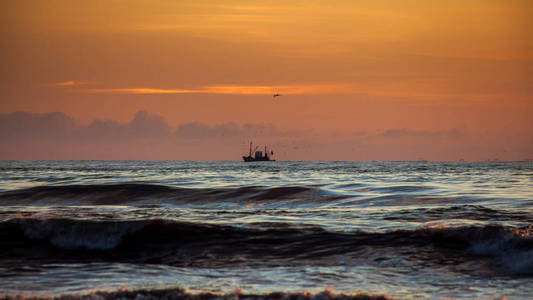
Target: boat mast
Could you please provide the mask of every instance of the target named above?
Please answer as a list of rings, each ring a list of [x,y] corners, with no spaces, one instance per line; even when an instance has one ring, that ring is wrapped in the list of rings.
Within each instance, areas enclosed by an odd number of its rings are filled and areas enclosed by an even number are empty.
[[[253,156],[251,155],[252,153],[252,142],[250,142],[249,157]]]

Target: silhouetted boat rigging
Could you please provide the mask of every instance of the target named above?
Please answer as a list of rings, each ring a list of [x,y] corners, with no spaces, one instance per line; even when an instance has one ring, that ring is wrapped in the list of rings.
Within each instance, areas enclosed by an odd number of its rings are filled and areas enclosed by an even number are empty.
[[[271,159],[268,152],[266,145],[264,149],[264,153],[263,155],[263,151],[257,150],[259,146],[256,146],[253,151],[252,150],[252,142],[250,142],[249,154],[248,156],[244,156],[242,157],[244,162],[265,161],[276,161],[272,159]],[[271,149],[270,154],[271,155],[273,155],[273,151]],[[254,152],[254,156],[252,156],[252,152],[253,152]]]

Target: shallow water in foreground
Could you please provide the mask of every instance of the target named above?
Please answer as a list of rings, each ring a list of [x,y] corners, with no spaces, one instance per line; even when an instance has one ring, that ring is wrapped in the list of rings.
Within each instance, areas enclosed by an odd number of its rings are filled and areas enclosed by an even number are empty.
[[[28,295],[43,296],[87,293],[97,290],[184,288],[192,292],[230,292],[240,287],[244,293],[323,291],[326,286],[343,293],[362,292],[400,298],[423,297],[491,298],[505,295],[510,298],[529,298],[533,287],[533,167],[532,163],[327,162],[264,162],[260,163],[218,162],[66,161],[22,162],[2,161],[0,168],[0,295]]]

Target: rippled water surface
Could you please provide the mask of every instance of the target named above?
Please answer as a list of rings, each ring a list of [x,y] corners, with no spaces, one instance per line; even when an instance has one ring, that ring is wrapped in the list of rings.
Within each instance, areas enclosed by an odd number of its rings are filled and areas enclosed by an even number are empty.
[[[327,285],[337,292],[383,294],[398,298],[433,297],[484,298],[497,297],[528,298],[533,288],[533,164],[525,162],[508,163],[346,162],[271,162],[253,163],[231,162],[55,161],[30,162],[2,161],[0,168],[0,294],[17,295],[45,295],[83,294],[94,290],[143,289],[182,287],[192,291],[228,292],[238,287],[249,293],[320,291]]]

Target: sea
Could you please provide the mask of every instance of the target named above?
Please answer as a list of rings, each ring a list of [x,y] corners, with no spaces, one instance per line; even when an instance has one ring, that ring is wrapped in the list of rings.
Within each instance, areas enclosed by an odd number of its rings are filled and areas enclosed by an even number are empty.
[[[252,162],[228,161],[206,162],[178,161],[0,161],[0,297],[15,298],[85,297],[99,293],[110,298],[127,290],[132,296],[137,291],[164,293],[178,290],[185,295],[304,295],[319,294],[326,291],[328,295],[379,295],[393,299],[459,298],[474,299],[533,299],[533,162]]]

